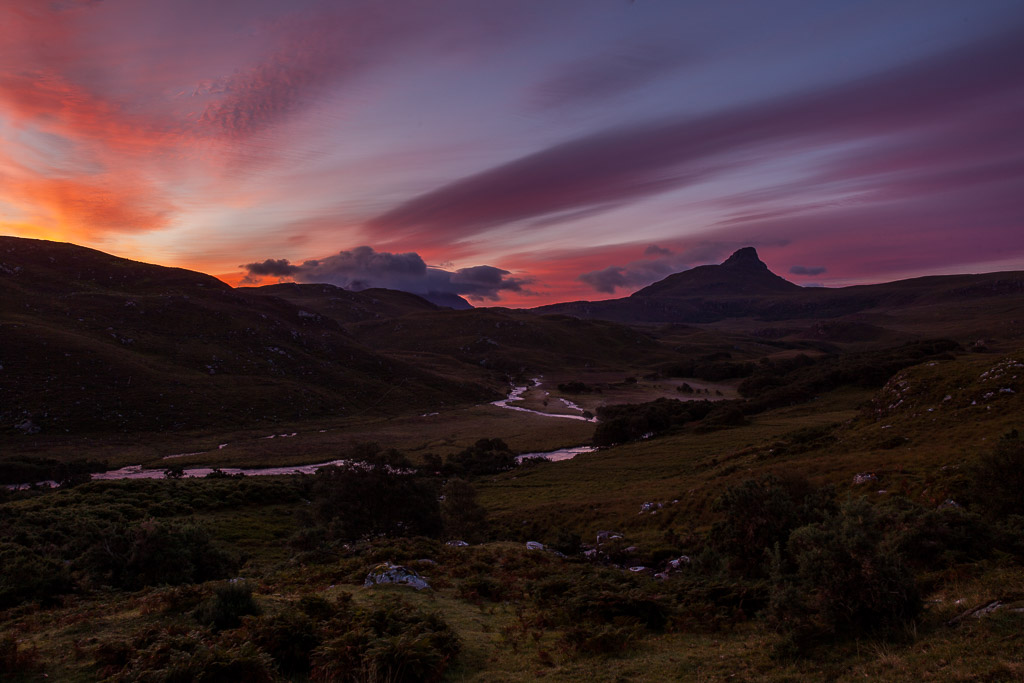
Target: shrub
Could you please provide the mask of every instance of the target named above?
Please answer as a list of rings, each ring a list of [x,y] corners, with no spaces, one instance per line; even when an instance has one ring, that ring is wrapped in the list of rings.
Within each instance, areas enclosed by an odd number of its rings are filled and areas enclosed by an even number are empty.
[[[237,628],[241,623],[241,616],[258,615],[263,612],[253,597],[252,587],[247,582],[239,581],[233,581],[221,585],[216,588],[214,597],[202,603],[194,612],[194,616],[198,622],[210,626],[217,631],[227,629]]]
[[[249,624],[247,638],[272,657],[281,673],[286,676],[307,675],[311,668],[311,653],[322,641],[311,617],[299,611],[291,610],[282,614],[267,618],[262,618]]]
[[[992,528],[978,515],[958,507],[945,507],[938,509],[925,509],[897,498],[892,505],[901,508],[892,513],[887,526],[895,531],[891,533],[893,546],[910,566],[926,570],[934,570],[987,557],[998,544]]]
[[[839,514],[820,522],[799,528],[791,534],[787,547],[789,563],[776,551],[770,611],[772,624],[788,635],[791,644],[800,650],[826,637],[858,636],[896,625],[915,616],[921,608],[921,602],[912,576],[901,557],[883,541],[884,521],[871,505],[861,499],[844,505]]]
[[[13,635],[0,636],[0,678],[22,674],[37,670],[41,664],[38,651],[34,646],[26,648],[21,646]]]
[[[600,446],[611,445],[665,432],[688,423],[702,419],[715,408],[721,405],[706,401],[681,401],[674,399],[660,398],[648,403],[603,406],[596,409],[599,420],[593,438],[593,444]]]
[[[559,647],[575,655],[611,655],[620,654],[626,650],[640,635],[636,627],[627,625],[618,627],[607,624],[600,625],[584,624],[578,624],[569,628],[563,635],[559,642]]]
[[[487,523],[487,510],[477,502],[475,489],[469,483],[459,479],[452,479],[446,483],[442,489],[443,500],[441,503],[440,510],[446,536],[451,539],[460,539],[472,543],[477,543],[486,539]]]
[[[448,475],[480,476],[495,474],[513,469],[516,465],[516,458],[501,439],[484,439],[479,440],[471,447],[448,457],[443,470]]]
[[[329,640],[315,650],[312,659],[313,665],[311,679],[321,681],[351,682],[364,681],[420,681],[439,680],[462,648],[452,628],[436,613],[424,613],[401,601],[392,601],[372,610],[354,615],[354,622],[346,625],[344,633]]]
[[[81,566],[93,580],[133,589],[148,585],[193,583],[222,578],[233,572],[238,565],[238,558],[215,545],[205,529],[194,524],[181,525],[149,519],[131,526],[126,525],[94,528],[89,547],[80,560]]]
[[[1002,517],[1008,515],[1024,515],[1024,498],[1021,494],[1024,489],[1024,442],[1016,429],[1000,437],[994,449],[983,455],[970,471],[972,483],[970,494],[971,500],[988,515],[995,517]]]
[[[767,555],[777,543],[784,547],[792,529],[823,519],[826,514],[835,510],[834,494],[831,488],[815,489],[804,478],[769,475],[759,480],[748,480],[727,490],[715,503],[715,510],[725,513],[725,519],[715,524],[711,532],[710,541],[714,549],[729,557],[730,569],[747,576],[766,576],[768,572]]]
[[[135,643],[128,663],[120,667],[123,651],[110,661],[105,660],[98,650],[97,665],[105,679],[116,681],[150,681],[210,683],[234,683],[241,680],[250,683],[268,683],[275,680],[273,662],[270,656],[251,643],[212,641],[205,640],[199,631],[184,635],[162,632],[152,633]]]
[[[367,466],[360,464],[349,464],[340,466],[322,468],[317,471],[312,493],[316,518],[319,522],[330,525],[331,534],[346,541],[374,535],[437,535],[441,531],[442,523],[436,482],[413,474],[397,473],[384,466]]]
[[[40,555],[29,548],[13,543],[0,543],[0,609],[13,606],[31,600],[37,600],[45,604],[51,604],[57,595],[68,592],[74,587],[67,569],[62,563]]]

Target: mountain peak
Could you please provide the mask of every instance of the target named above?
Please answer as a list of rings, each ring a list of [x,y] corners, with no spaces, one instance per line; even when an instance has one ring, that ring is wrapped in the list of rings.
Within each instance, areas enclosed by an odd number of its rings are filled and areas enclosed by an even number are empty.
[[[667,296],[678,297],[701,296],[752,296],[800,291],[800,287],[771,272],[766,264],[759,259],[756,249],[752,247],[745,247],[735,251],[722,265],[705,265],[671,275],[634,293],[630,297]]]
[[[731,267],[755,268],[767,271],[768,269],[767,265],[759,259],[756,249],[753,247],[745,247],[736,251],[724,262],[720,265]]]

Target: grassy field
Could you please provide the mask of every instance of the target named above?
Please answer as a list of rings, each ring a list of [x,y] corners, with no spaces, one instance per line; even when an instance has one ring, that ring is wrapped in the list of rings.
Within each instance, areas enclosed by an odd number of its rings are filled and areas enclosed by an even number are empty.
[[[803,403],[748,416],[746,425],[707,430],[695,425],[555,463],[536,463],[477,477],[472,486],[489,519],[485,537],[465,548],[444,545],[446,537],[347,539],[322,521],[315,477],[93,483],[64,491],[18,493],[0,504],[0,550],[11,573],[4,581],[30,581],[10,568],[18,540],[48,533],[49,548],[60,547],[60,530],[82,524],[139,531],[144,524],[193,524],[209,530],[213,542],[235,554],[238,564],[225,577],[244,577],[260,614],[242,617],[241,626],[218,630],[202,622],[200,607],[213,601],[224,583],[210,578],[178,585],[114,583],[116,576],[85,578],[90,554],[65,556],[79,587],[48,599],[29,600],[0,609],[0,671],[6,680],[170,680],[175,667],[201,661],[208,671],[225,657],[254,666],[252,680],[330,680],[318,651],[398,609],[437,616],[459,639],[459,654],[442,665],[444,681],[800,680],[995,681],[1024,679],[1024,573],[1020,540],[1011,545],[1013,519],[992,521],[991,548],[966,555],[951,550],[914,574],[924,609],[891,629],[827,639],[824,645],[794,656],[770,617],[771,576],[743,577],[702,560],[724,516],[716,501],[739,484],[769,475],[803,477],[813,486],[833,486],[838,504],[864,499],[880,509],[911,509],[926,517],[967,492],[971,467],[1008,432],[1023,425],[1024,353],[1007,355],[973,354],[924,363],[899,372],[882,389],[840,388]],[[370,440],[402,451],[417,465],[430,453],[450,457],[484,438],[500,438],[515,452],[550,450],[589,441],[594,424],[482,406],[400,418],[321,421],[276,430],[275,438],[257,430],[192,435],[122,450],[117,443],[98,444],[92,454],[108,449],[113,463],[159,465],[161,455],[205,450],[170,462],[188,465],[286,465],[342,458],[356,444]],[[671,396],[679,382],[593,373],[571,379],[604,386],[602,401]],[[312,636],[304,671],[286,673],[268,635],[280,623]],[[423,592],[400,586],[363,587],[368,572],[385,560],[417,569],[432,586]],[[598,532],[612,530],[623,537],[603,547],[611,559],[601,562],[525,548],[525,540],[556,547],[572,538],[594,548]],[[544,407],[563,395],[586,407],[582,397],[552,390],[568,377],[552,376],[527,396],[526,406]],[[363,653],[368,657],[400,645],[440,666],[408,642],[383,634]],[[654,569],[682,553],[693,554],[694,566],[653,578]],[[735,383],[690,383],[735,397]],[[1002,607],[982,617],[959,616],[995,601]],[[61,552],[80,552],[71,532]],[[316,617],[309,604],[343,616]],[[623,610],[597,620],[590,616],[611,608]],[[245,649],[244,642],[262,643],[260,652]],[[375,681],[367,668],[354,678]],[[407,673],[394,680],[428,680]],[[629,572],[632,562],[652,569]],[[873,475],[860,485],[855,475]]]

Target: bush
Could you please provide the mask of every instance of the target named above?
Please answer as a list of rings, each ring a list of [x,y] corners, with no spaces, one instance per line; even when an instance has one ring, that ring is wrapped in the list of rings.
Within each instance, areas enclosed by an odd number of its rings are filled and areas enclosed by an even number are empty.
[[[973,503],[991,517],[1003,517],[1007,515],[1024,515],[1024,495],[1020,495],[1024,488],[1024,442],[1016,429],[1000,437],[994,449],[982,456],[969,472],[972,482],[970,494]]]
[[[462,646],[453,630],[437,613],[424,613],[401,601],[392,601],[372,610],[354,615],[354,622],[346,625],[344,633],[329,640],[313,652],[312,680],[341,682],[384,681],[422,681],[439,680],[454,660]]]
[[[624,626],[618,627],[607,624],[601,625],[579,624],[571,627],[565,632],[559,642],[559,647],[575,655],[613,655],[623,653],[640,635],[636,626]]]
[[[263,612],[254,599],[252,587],[246,582],[235,581],[220,585],[215,590],[215,596],[201,604],[194,613],[196,620],[202,624],[210,626],[216,631],[236,628],[241,625],[241,616],[258,615]]]
[[[443,470],[445,474],[459,476],[481,476],[495,474],[513,469],[517,465],[515,456],[502,439],[488,439],[484,438],[477,441],[475,445],[449,457],[446,462]]]
[[[890,514],[891,518],[887,525],[892,530],[892,545],[909,565],[919,569],[933,571],[965,562],[975,561],[989,556],[998,543],[992,528],[978,515],[958,507],[945,507],[938,509],[925,509],[896,498],[892,505],[902,508]]]
[[[804,478],[769,475],[759,480],[748,480],[727,490],[715,503],[715,510],[725,513],[725,519],[713,525],[710,537],[711,547],[729,558],[729,568],[749,577],[762,577],[768,574],[768,555],[777,544],[784,547],[793,529],[820,520],[835,510],[834,493],[831,488],[814,488]]]
[[[46,604],[52,604],[56,596],[71,591],[73,584],[67,569],[63,564],[38,554],[29,548],[13,543],[0,543],[0,609],[17,605],[27,601],[36,600]]]
[[[238,558],[215,545],[205,529],[194,524],[180,525],[148,519],[132,526],[127,525],[93,529],[90,546],[79,562],[92,580],[131,589],[149,585],[195,583],[222,578],[231,574],[239,564]]]
[[[368,536],[387,535],[397,536],[436,535],[441,532],[442,522],[436,482],[411,474],[393,472],[387,466],[368,466],[361,464],[347,464],[341,466],[320,468],[316,473],[312,493],[317,521],[329,525],[332,534],[339,539],[353,540]]]
[[[839,514],[820,522],[799,528],[791,534],[787,547],[788,561],[776,550],[770,611],[772,624],[787,635],[791,645],[801,650],[827,637],[859,636],[894,626],[914,617],[921,610],[921,602],[912,576],[901,557],[883,541],[885,521],[866,501],[858,500],[844,505]]]
[[[307,676],[311,668],[311,655],[314,649],[320,645],[321,638],[312,618],[308,615],[293,609],[282,614],[252,622],[247,628],[247,638],[274,659],[280,673],[286,676]]]
[[[9,675],[23,674],[40,669],[41,663],[37,650],[34,646],[28,648],[22,647],[12,634],[0,637],[0,678],[5,678]]]
[[[241,680],[250,683],[268,683],[275,680],[273,662],[270,656],[251,643],[212,641],[205,640],[199,631],[183,635],[166,632],[151,632],[134,644],[126,664],[122,662],[126,654],[119,643],[108,651],[102,646],[96,651],[98,671],[106,680],[121,681],[149,681],[211,683],[234,683]]]
[[[598,446],[605,446],[629,441],[665,432],[688,423],[703,419],[714,409],[722,405],[707,401],[681,401],[674,399],[660,398],[654,401],[645,403],[602,406],[597,409],[598,423],[593,438],[593,443]]]
[[[469,483],[459,479],[454,479],[447,482],[442,489],[443,500],[440,507],[445,534],[449,539],[460,539],[472,543],[477,543],[486,539],[487,525],[487,510],[477,502],[475,489]]]

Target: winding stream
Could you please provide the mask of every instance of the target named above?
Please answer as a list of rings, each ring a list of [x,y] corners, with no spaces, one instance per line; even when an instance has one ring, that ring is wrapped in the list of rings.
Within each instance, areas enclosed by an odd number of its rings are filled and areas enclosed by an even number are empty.
[[[309,465],[263,468],[223,468],[201,467],[183,469],[183,478],[203,478],[217,470],[226,475],[262,476],[301,474],[313,474],[319,468],[344,464],[347,460],[334,460]],[[91,480],[147,479],[166,479],[165,470],[156,468],[144,468],[140,465],[131,465],[117,469],[91,474]],[[520,386],[512,388],[507,398],[490,403],[497,407],[548,417],[597,422],[597,418],[588,418],[582,415],[575,415],[547,413],[509,404],[523,400],[523,396],[530,386]],[[559,449],[552,451],[521,454],[516,458],[519,463],[528,458],[541,458],[551,461],[561,461],[570,459],[580,454],[592,452],[597,448],[590,446],[578,446]],[[574,403],[565,399],[560,399],[566,407],[582,412],[584,410]],[[191,455],[198,455],[205,452],[165,455],[164,460]],[[33,484],[32,484],[7,485],[7,489],[16,490],[30,488]],[[60,484],[53,481],[42,481],[34,484],[55,487]],[[267,438],[296,436],[296,433],[263,437]],[[534,385],[539,387],[541,382],[540,378],[534,378]],[[229,444],[222,444],[217,447],[222,449]]]
[[[582,415],[576,415],[549,413],[534,410],[509,404],[514,402],[523,400],[523,396],[530,386],[514,387],[507,398],[490,403],[494,406],[511,410],[530,413],[546,417],[568,419],[592,422],[597,422],[597,418],[593,417],[589,418]],[[565,399],[560,399],[568,408],[582,412],[584,410],[574,403]],[[534,383],[538,388],[541,384],[540,378],[534,378]]]

